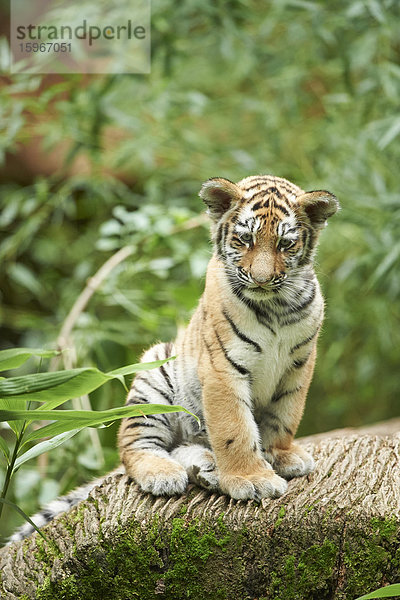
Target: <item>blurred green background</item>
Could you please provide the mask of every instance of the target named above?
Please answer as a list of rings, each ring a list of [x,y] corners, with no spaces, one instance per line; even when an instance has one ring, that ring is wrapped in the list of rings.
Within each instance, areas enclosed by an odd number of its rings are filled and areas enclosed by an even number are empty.
[[[106,371],[137,360],[145,346],[175,337],[177,326],[186,323],[203,289],[205,268],[211,252],[206,225],[193,221],[204,208],[197,194],[203,180],[216,175],[238,180],[250,174],[269,173],[288,178],[306,189],[328,189],[337,195],[343,208],[322,234],[317,267],[327,305],[316,370],[299,434],[308,434],[345,426],[358,426],[399,415],[398,396],[400,341],[399,314],[400,198],[399,194],[400,4],[395,0],[272,1],[154,0],[152,4],[152,71],[150,75],[3,76],[0,97],[1,134],[0,139],[0,231],[1,348],[16,346],[52,347],[69,310],[96,270],[126,243],[135,245],[135,253],[113,270],[78,319],[73,332],[77,366],[95,365]],[[83,433],[36,463],[32,462],[18,472],[10,497],[29,513],[41,503],[117,463],[114,426],[100,431],[102,454],[96,451],[87,433]],[[123,388],[111,383],[90,396],[93,407],[99,410],[124,403]],[[1,41],[0,64],[8,65],[6,38]],[[31,362],[29,369],[48,368]]]

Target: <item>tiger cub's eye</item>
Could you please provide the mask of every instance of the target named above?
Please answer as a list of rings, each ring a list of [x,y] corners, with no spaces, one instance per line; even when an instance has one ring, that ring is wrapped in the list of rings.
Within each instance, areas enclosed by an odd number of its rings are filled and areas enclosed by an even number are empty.
[[[252,233],[248,232],[246,232],[241,234],[240,235],[240,240],[246,244],[250,243],[253,241],[253,237]]]
[[[280,250],[286,250],[290,248],[295,245],[296,242],[297,241],[289,238],[281,238],[279,241],[279,242],[278,246]]]

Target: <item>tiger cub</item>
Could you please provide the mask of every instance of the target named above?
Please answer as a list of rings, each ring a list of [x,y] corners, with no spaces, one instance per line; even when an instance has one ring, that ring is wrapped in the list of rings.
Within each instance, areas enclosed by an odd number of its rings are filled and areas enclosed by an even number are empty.
[[[126,471],[144,491],[157,495],[182,494],[189,480],[211,490],[219,490],[235,499],[247,500],[281,496],[287,488],[287,479],[308,474],[314,469],[313,457],[292,440],[301,418],[315,363],[317,338],[323,321],[324,303],[313,267],[314,255],[320,231],[339,207],[336,197],[327,191],[306,192],[287,180],[267,175],[247,177],[236,184],[224,178],[212,178],[204,183],[199,195],[208,207],[214,251],[207,270],[205,291],[187,328],[174,343],[157,344],[145,353],[142,360],[147,362],[177,356],[177,358],[152,371],[144,371],[137,375],[127,398],[127,404],[155,403],[181,405],[199,417],[200,424],[186,412],[126,418],[121,424],[119,435],[120,456]]]
[[[177,355],[176,359],[154,370],[142,372],[136,376],[126,404],[154,403],[182,405],[200,418],[200,424],[186,412],[127,418],[122,422],[119,433],[120,455],[124,466],[117,470],[131,475],[144,491],[159,495],[182,494],[189,480],[211,490],[219,490],[236,499],[256,499],[281,496],[287,488],[286,479],[310,473],[315,466],[312,457],[293,441],[302,413],[315,362],[317,338],[323,318],[323,300],[313,268],[313,259],[320,230],[339,207],[336,197],[327,191],[305,192],[285,179],[269,176],[252,176],[235,184],[223,178],[213,178],[204,183],[200,192],[210,214],[214,254],[208,266],[205,291],[187,328],[174,343],[158,344],[145,353],[142,360],[147,362]],[[88,496],[100,478],[51,502],[32,517],[34,524],[41,527]],[[35,531],[30,523],[26,523],[10,537],[10,542],[20,541]]]

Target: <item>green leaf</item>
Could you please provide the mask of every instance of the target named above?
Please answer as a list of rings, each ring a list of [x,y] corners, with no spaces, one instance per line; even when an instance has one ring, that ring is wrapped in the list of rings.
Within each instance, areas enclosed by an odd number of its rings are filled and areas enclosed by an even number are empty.
[[[26,420],[30,421],[39,420],[51,420],[69,422],[73,428],[86,426],[91,427],[130,416],[137,416],[149,414],[158,414],[183,411],[189,414],[197,419],[198,418],[183,407],[159,404],[148,404],[144,405],[140,404],[121,407],[100,411],[52,410],[0,410],[0,421]],[[68,429],[66,424],[65,431]]]
[[[122,380],[123,375],[133,374],[138,371],[147,370],[160,366],[170,359],[148,363],[141,363],[129,365],[108,373],[104,373],[95,368],[80,368],[48,373],[39,373],[0,380],[0,407],[7,409],[11,408],[2,404],[1,400],[18,400],[43,402],[47,403],[39,409],[47,410],[55,408],[67,400],[87,394],[96,389],[108,381],[115,379]]]
[[[64,421],[62,420],[53,422],[45,425],[39,428],[24,434],[23,440],[20,449],[22,449],[27,443],[43,438],[57,435],[64,432],[69,431],[74,428],[83,428],[87,426],[86,421],[75,420],[77,421]],[[101,427],[104,423],[98,423],[92,427]],[[108,425],[104,425],[104,427],[113,425],[111,421]],[[11,421],[12,423],[17,421]]]
[[[85,420],[78,420],[66,421],[61,420],[52,422],[32,431],[24,434],[23,441],[21,445],[21,450],[27,443],[50,436],[54,436],[69,431],[75,428],[81,429],[88,426]],[[97,427],[103,425],[100,423],[92,427]]]
[[[21,451],[24,446],[30,442],[41,439],[58,435],[76,428],[80,429],[86,426],[84,422],[76,421],[55,421],[51,423],[45,425],[39,428],[25,433],[23,439],[20,449]]]
[[[371,285],[375,285],[378,280],[384,276],[388,276],[389,271],[392,267],[399,260],[400,254],[400,243],[398,243],[393,245],[392,249],[386,255],[378,266],[375,270],[371,278],[370,283]]]
[[[20,421],[10,421],[12,422],[8,423],[10,427],[16,436],[19,436],[21,433],[24,427],[24,422]]]
[[[59,446],[82,430],[82,427],[79,428],[76,428],[66,432],[56,435],[50,439],[39,443],[34,446],[17,458],[14,465],[15,470],[27,461],[53,449]]]
[[[37,278],[32,271],[25,265],[21,263],[14,263],[10,265],[8,270],[9,276],[20,286],[22,286],[31,292],[35,297],[40,298],[41,297],[42,287]]]
[[[362,596],[355,600],[371,600],[379,598],[383,598],[398,597],[400,596],[400,585],[398,582],[397,584],[393,584],[376,590],[372,592]]]
[[[167,362],[171,360],[175,360],[176,356],[165,359],[146,363],[140,363],[134,364],[119,368],[115,370],[106,373],[113,376],[122,375],[126,376],[140,371],[153,369],[161,366]]]
[[[3,399],[5,400],[0,399],[0,409],[9,410],[21,409],[22,410],[26,408],[26,404],[25,401],[14,401],[16,400],[11,401],[8,399]],[[16,436],[20,435],[24,427],[24,421],[12,421],[8,424]]]
[[[59,354],[58,351],[38,349],[28,348],[14,348],[0,351],[0,371],[10,370],[16,368],[20,366],[25,362],[32,356],[39,356],[43,358],[48,358]]]
[[[9,464],[10,452],[9,448],[6,442],[2,436],[0,434],[0,449],[4,455],[8,464]]]
[[[4,498],[0,498],[0,503],[2,503],[11,507],[19,513],[26,521],[30,523],[30,524],[38,533],[41,537],[47,541],[49,541],[47,537],[33,522],[27,514],[18,506],[12,502]]]
[[[78,397],[95,389],[107,381],[112,378],[94,368],[82,368],[46,373],[39,373],[17,377],[15,377],[0,381],[0,399],[13,398],[21,400],[42,401],[50,401],[56,398],[60,403],[74,397]]]

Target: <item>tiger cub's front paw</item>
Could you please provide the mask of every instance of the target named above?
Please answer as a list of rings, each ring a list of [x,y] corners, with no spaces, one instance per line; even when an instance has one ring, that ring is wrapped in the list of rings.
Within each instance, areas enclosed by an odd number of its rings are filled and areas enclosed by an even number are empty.
[[[287,482],[271,470],[264,470],[253,474],[249,474],[245,476],[237,475],[227,475],[221,476],[219,484],[221,491],[227,494],[231,497],[238,500],[243,500],[269,498],[276,498],[284,494],[287,489]]]
[[[286,450],[275,448],[270,449],[266,454],[266,458],[273,466],[274,470],[286,479],[290,479],[307,475],[313,471],[315,467],[315,463],[313,457],[298,444],[292,444],[289,449]]]
[[[188,481],[188,476],[185,469],[177,462],[168,458],[149,455],[135,465],[136,468],[127,470],[127,473],[133,477],[143,491],[150,493],[156,496],[170,496],[183,493],[187,487]]]

